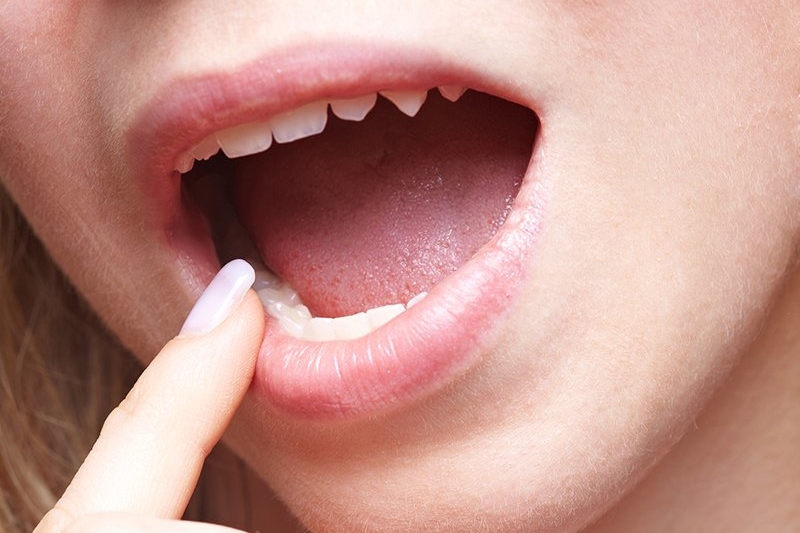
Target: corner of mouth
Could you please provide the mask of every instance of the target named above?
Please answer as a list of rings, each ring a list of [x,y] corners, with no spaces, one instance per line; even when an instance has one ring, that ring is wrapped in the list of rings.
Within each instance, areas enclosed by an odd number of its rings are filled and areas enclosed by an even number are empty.
[[[316,341],[290,336],[280,322],[265,312],[267,331],[261,350],[252,389],[255,399],[289,417],[319,420],[352,419],[389,411],[425,398],[470,370],[492,346],[528,272],[540,230],[544,203],[536,182],[538,140],[534,140],[529,161],[517,194],[500,227],[466,262],[441,280],[416,305],[364,336],[343,340]],[[214,251],[212,231],[194,205],[187,203],[176,161],[214,132],[269,118],[315,101],[354,98],[375,92],[412,92],[437,87],[477,90],[512,102],[516,99],[502,90],[503,84],[484,79],[481,74],[444,66],[440,59],[419,61],[419,54],[397,53],[403,61],[395,61],[386,69],[388,55],[328,49],[324,52],[274,54],[233,72],[210,74],[176,81],[165,87],[142,113],[130,133],[129,153],[146,195],[152,198],[154,223],[164,229],[165,240],[191,277],[209,279],[222,260]],[[538,118],[535,139],[540,136]]]

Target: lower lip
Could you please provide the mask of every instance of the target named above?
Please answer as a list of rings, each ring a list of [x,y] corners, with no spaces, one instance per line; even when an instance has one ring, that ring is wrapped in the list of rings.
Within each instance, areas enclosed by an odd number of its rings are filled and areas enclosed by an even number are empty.
[[[267,315],[267,333],[261,348],[252,389],[255,396],[290,416],[308,419],[337,419],[370,416],[411,404],[439,390],[475,366],[483,353],[490,349],[523,282],[525,270],[540,232],[542,203],[540,188],[531,176],[536,170],[532,161],[511,212],[497,234],[469,261],[433,288],[425,299],[381,328],[360,339],[344,341],[311,342],[293,338],[283,331],[276,320]]]

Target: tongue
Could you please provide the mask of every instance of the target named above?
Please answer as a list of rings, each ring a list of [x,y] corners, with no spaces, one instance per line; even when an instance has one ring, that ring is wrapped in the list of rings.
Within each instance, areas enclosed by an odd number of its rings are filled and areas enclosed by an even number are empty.
[[[480,93],[467,92],[456,104],[445,101],[433,90],[416,118],[408,118],[382,97],[363,123],[347,122],[331,117],[323,134],[284,145],[274,145],[267,152],[237,161],[234,193],[237,212],[267,266],[292,286],[315,316],[343,316],[386,304],[401,303],[430,288],[470,258],[496,232],[506,215],[528,165],[537,125],[536,115],[526,109]]]

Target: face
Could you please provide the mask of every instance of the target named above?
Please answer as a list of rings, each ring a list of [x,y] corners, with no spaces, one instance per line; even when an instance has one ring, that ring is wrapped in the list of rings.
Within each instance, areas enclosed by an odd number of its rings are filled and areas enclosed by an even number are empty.
[[[343,338],[301,323],[304,339],[289,334],[294,322],[265,313],[268,329],[251,392],[225,439],[312,530],[439,531],[548,531],[585,525],[621,496],[674,441],[745,347],[792,263],[800,233],[800,112],[797,32],[800,10],[788,3],[706,2],[469,2],[351,2],[339,10],[313,2],[191,2],[6,2],[0,9],[0,177],[55,259],[111,329],[145,364],[175,332],[201,289],[228,256],[247,255],[291,283],[316,316],[351,315],[428,292],[420,303],[366,336],[348,321]],[[362,113],[378,90],[411,109],[432,88],[416,118],[407,118],[383,97],[362,123],[328,117],[326,132],[249,157],[190,164],[221,145],[231,155],[283,134],[319,119],[320,101]],[[435,93],[440,85],[450,97],[471,89],[454,105]]]

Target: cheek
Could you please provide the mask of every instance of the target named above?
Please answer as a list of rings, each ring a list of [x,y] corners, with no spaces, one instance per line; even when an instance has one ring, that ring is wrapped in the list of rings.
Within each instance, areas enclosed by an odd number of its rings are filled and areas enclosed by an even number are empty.
[[[529,368],[558,368],[546,390],[573,407],[571,420],[580,422],[581,433],[619,444],[619,450],[665,450],[720,379],[747,348],[796,260],[800,223],[798,132],[800,71],[777,59],[798,55],[791,18],[772,13],[762,28],[764,13],[720,4],[714,17],[674,3],[613,12],[593,12],[591,32],[574,64],[581,67],[562,86],[571,97],[542,119],[548,140],[552,214],[536,269],[537,283],[526,292],[526,303],[513,328],[519,333],[516,350],[531,353]]]
[[[143,201],[121,160],[123,141],[111,115],[101,114],[103,85],[96,82],[85,68],[89,55],[81,46],[81,26],[75,26],[77,3],[40,4],[41,10],[30,10],[28,5],[15,4],[2,7],[14,16],[0,16],[0,120],[0,179],[59,266],[92,306],[136,354],[153,354],[177,328],[190,303],[186,288],[164,262],[153,259],[163,244],[163,236],[145,233]],[[149,286],[171,287],[154,295]]]
[[[61,211],[60,205],[67,204],[72,211],[78,206],[81,190],[89,189],[89,171],[93,162],[93,146],[87,146],[86,139],[97,136],[98,132],[88,117],[90,109],[86,102],[86,94],[78,82],[82,72],[74,60],[73,34],[78,6],[73,2],[36,2],[32,4],[20,2],[9,2],[4,6],[0,24],[0,91],[3,95],[0,105],[1,128],[0,159],[3,166],[2,181],[20,204],[39,232],[58,231],[58,225],[53,214]]]

